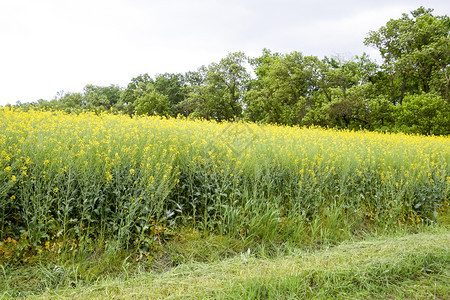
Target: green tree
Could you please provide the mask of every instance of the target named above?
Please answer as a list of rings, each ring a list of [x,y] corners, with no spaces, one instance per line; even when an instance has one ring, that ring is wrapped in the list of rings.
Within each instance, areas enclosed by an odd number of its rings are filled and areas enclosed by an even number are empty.
[[[369,100],[368,105],[368,118],[370,125],[370,129],[376,130],[387,131],[391,130],[395,122],[394,113],[395,107],[392,103],[386,96],[382,94],[378,96]]]
[[[140,94],[136,99],[134,103],[135,109],[135,113],[138,115],[150,115],[169,116],[171,112],[170,109],[169,97],[167,95],[163,95],[157,92],[155,87],[153,83],[148,83]]]
[[[421,55],[425,58],[426,57],[432,61],[436,66],[433,70],[431,76],[430,82],[431,90],[439,93],[444,97],[450,105],[450,97],[449,93],[450,81],[450,35],[446,37],[441,37],[434,43],[423,48]]]
[[[92,85],[86,85],[84,89],[84,97],[85,105],[87,109],[93,109],[101,111],[109,110],[116,105],[119,101],[121,93],[121,88],[115,85],[111,85],[107,87]]]
[[[170,116],[176,116],[180,114],[186,115],[180,107],[179,104],[186,99],[187,95],[187,88],[185,76],[181,74],[164,73],[156,76],[154,83],[155,90],[159,93],[168,97],[168,100],[170,108]]]
[[[374,88],[372,83],[365,83],[360,85],[355,85],[345,90],[341,88],[334,88],[331,92],[331,97],[332,101],[324,105],[323,111],[329,122],[328,126],[335,126],[343,128],[359,129],[360,128],[370,128],[371,125],[369,117],[370,113],[369,108],[369,104],[374,93]]]
[[[449,60],[448,49],[450,26],[450,20],[448,16],[432,16],[432,9],[426,9],[421,7],[411,12],[411,16],[404,13],[400,19],[392,19],[384,26],[377,31],[370,31],[365,41],[366,45],[373,46],[378,49],[384,61],[383,68],[388,75],[389,80],[391,100],[395,103],[402,104],[403,99],[407,93],[429,92],[430,88],[433,84],[432,77],[438,77],[447,76],[447,92],[448,90],[448,66]],[[435,80],[434,84],[439,83],[439,80]],[[440,87],[434,88],[441,91]],[[444,98],[449,96],[444,94]]]
[[[191,72],[186,76],[189,83],[187,98],[179,104],[179,109],[184,113],[196,117],[218,120],[218,121],[229,120],[242,116],[242,99],[250,78],[245,66],[247,59],[244,53],[239,52],[229,54],[218,63],[213,63],[206,67],[202,67],[196,72]]]
[[[55,105],[57,109],[66,111],[67,112],[76,112],[85,109],[86,102],[82,93],[66,93],[59,98],[60,99],[55,99],[56,101]]]
[[[326,58],[321,62],[319,71],[318,84],[320,91],[328,101],[324,103],[320,110],[321,115],[315,114],[315,124],[319,125],[336,126],[342,128],[351,128],[353,129],[364,128],[368,129],[373,127],[371,115],[373,116],[369,106],[373,98],[377,97],[379,93],[373,83],[374,77],[378,70],[377,64],[370,60],[366,53],[361,56],[357,56],[349,60],[345,60],[338,57],[330,58]]]
[[[446,135],[450,134],[450,107],[446,101],[439,95],[431,93],[421,93],[423,94],[411,95],[406,96],[402,105],[396,107],[395,115],[397,120],[396,124],[399,129],[404,132],[416,133],[430,135]]]
[[[247,106],[246,111],[246,119],[254,121],[292,125],[299,124],[305,115],[307,110],[315,105],[310,101],[312,97],[317,91],[316,80],[317,82],[317,65],[319,61],[316,57],[310,56],[304,56],[299,52],[294,52],[284,55],[272,55],[269,51],[265,50],[261,58],[253,60],[257,77],[252,83],[253,89],[246,93],[245,100]]]
[[[144,94],[146,88],[149,83],[154,83],[153,79],[146,73],[133,78],[132,78],[131,82],[127,85],[127,88],[122,91],[120,95],[119,100],[116,106],[119,111],[123,111],[131,116],[135,113],[135,101]]]
[[[248,59],[256,75],[256,78],[250,80],[249,85],[249,90],[245,93],[243,101],[245,104],[244,118],[250,121],[257,122],[263,121],[266,117],[263,92],[262,90],[264,86],[264,79],[270,71],[271,67],[282,54],[276,53],[272,53],[268,48],[264,48],[260,57]]]

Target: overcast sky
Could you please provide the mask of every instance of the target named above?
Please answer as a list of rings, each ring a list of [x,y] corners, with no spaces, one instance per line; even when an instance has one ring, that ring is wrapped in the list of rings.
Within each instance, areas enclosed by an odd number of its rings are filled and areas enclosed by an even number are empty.
[[[38,99],[52,100],[58,91],[81,92],[86,84],[105,85],[116,84],[124,87],[134,77],[145,72],[153,76],[158,73],[182,73],[218,61],[230,52],[241,51],[252,57],[260,55],[263,48],[283,53],[299,51],[306,55],[325,56],[339,55],[349,57],[367,52],[372,58],[377,58],[377,51],[364,46],[363,41],[369,31],[378,29],[392,18],[396,19],[420,6],[435,9],[434,15],[448,15],[450,11],[450,1],[444,0],[417,1],[413,0],[342,1],[330,0],[316,1],[308,0],[88,0],[0,0],[0,104],[34,101]]]

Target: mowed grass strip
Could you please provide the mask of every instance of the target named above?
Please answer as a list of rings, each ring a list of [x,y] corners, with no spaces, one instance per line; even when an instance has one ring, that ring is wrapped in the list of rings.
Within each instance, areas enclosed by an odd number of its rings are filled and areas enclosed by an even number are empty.
[[[103,280],[94,285],[52,290],[29,298],[40,299],[75,298],[82,299],[252,299],[344,298],[417,299],[450,299],[450,231],[441,229],[437,232],[375,239],[361,242],[345,243],[335,247],[310,253],[300,251],[289,256],[273,259],[261,259],[253,257],[251,251],[227,260],[205,264],[201,263],[181,265],[163,273],[144,273],[128,279],[122,278]]]

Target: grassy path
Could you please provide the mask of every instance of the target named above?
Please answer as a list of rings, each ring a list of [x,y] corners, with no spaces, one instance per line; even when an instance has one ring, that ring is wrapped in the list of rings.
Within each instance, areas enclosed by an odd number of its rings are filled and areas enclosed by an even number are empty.
[[[348,242],[335,247],[310,253],[300,251],[289,256],[272,259],[261,259],[253,257],[251,251],[236,257],[215,263],[182,265],[160,274],[146,273],[131,277],[102,280],[92,285],[51,290],[39,295],[34,295],[29,299],[53,299],[66,298],[89,299],[293,299],[316,298],[320,299],[335,298],[368,299],[450,299],[450,231],[441,230],[433,233],[422,233],[397,237],[388,237],[353,243]]]

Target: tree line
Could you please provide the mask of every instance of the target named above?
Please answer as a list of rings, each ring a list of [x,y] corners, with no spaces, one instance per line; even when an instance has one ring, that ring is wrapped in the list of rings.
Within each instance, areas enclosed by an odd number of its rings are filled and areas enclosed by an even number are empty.
[[[105,86],[87,85],[81,93],[63,93],[51,100],[42,100],[32,103],[16,105],[28,108],[48,108],[74,112],[86,110],[103,111],[132,115],[154,115],[170,117],[182,116],[220,121],[241,119],[254,122],[307,126],[313,125],[340,128],[406,132],[433,135],[450,135],[450,103],[449,96],[450,74],[450,19],[447,15],[435,16],[432,9],[421,7],[397,19],[392,19],[376,31],[370,31],[365,39],[364,44],[378,49],[383,62],[378,64],[365,54],[348,59],[337,57],[326,57],[322,59],[297,52],[284,54],[264,49],[260,57],[249,57],[242,52],[230,53],[219,61],[190,72],[157,74],[153,77],[147,74],[136,76],[125,88],[115,85]]]

